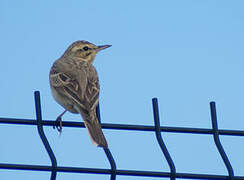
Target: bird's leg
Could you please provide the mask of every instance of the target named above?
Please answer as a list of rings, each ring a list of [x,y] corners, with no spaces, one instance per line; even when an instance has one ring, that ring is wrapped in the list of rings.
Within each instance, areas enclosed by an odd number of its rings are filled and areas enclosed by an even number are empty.
[[[62,132],[62,116],[68,111],[66,110],[60,114],[56,119],[55,124],[54,123],[53,127],[55,130],[55,126],[59,132]]]

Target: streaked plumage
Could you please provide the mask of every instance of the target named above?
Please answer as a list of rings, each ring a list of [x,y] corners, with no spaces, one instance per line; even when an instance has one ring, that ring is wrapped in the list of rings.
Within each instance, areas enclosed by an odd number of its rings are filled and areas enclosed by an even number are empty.
[[[92,63],[96,56],[96,53],[103,49],[110,47],[110,45],[98,46],[95,45],[86,41],[76,41],[68,47],[68,48],[65,52],[59,59],[55,61],[50,71],[49,80],[50,78],[50,85],[53,96],[56,101],[67,110],[73,113],[77,113],[81,114],[92,141],[96,146],[107,148],[108,146],[96,114],[96,108],[98,104],[99,98],[99,89],[100,89],[98,76],[95,68]]]

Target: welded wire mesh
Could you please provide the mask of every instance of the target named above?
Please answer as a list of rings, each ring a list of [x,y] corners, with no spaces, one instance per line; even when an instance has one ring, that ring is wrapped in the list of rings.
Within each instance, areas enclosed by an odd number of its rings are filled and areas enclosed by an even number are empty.
[[[102,128],[106,129],[127,130],[147,131],[151,131],[155,132],[155,136],[165,158],[166,158],[170,171],[168,172],[143,171],[135,170],[121,170],[116,168],[116,163],[109,149],[103,149],[109,162],[111,167],[110,169],[92,168],[70,167],[58,166],[56,158],[43,130],[43,126],[54,126],[56,122],[52,121],[42,120],[42,116],[40,98],[40,94],[38,90],[34,94],[35,98],[36,120],[23,119],[5,118],[0,118],[0,123],[5,124],[36,125],[38,130],[39,135],[46,150],[49,156],[51,162],[51,166],[32,165],[22,164],[18,164],[0,163],[0,169],[24,170],[37,171],[44,171],[51,172],[50,180],[55,180],[56,178],[57,172],[82,173],[99,174],[109,174],[111,180],[115,180],[117,176],[133,176],[156,177],[167,177],[173,180],[178,178],[189,179],[222,179],[237,180],[241,179],[244,180],[244,176],[235,176],[234,171],[221,143],[218,135],[239,136],[244,136],[244,131],[232,130],[218,130],[215,102],[210,102],[211,117],[212,125],[212,129],[196,128],[170,127],[160,126],[159,112],[157,98],[152,99],[153,110],[154,120],[154,126],[135,125],[121,124],[117,124],[101,123]],[[228,173],[228,175],[207,174],[191,173],[181,173],[176,171],[175,165],[169,153],[162,137],[160,133],[170,133],[168,132],[181,133],[204,134],[212,135],[216,146],[219,153],[224,163]],[[70,127],[80,127],[85,128],[84,123],[80,122],[63,122],[63,126]],[[99,105],[96,112],[100,121]]]

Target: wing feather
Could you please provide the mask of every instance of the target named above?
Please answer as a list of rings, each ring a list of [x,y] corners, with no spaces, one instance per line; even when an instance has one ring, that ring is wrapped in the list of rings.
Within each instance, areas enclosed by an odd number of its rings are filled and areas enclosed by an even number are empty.
[[[98,77],[95,68],[91,65],[92,66],[88,66],[81,68],[77,69],[77,73],[71,72],[73,73],[65,72],[60,72],[56,70],[52,72],[50,72],[50,80],[52,85],[59,93],[69,97],[69,98],[77,104],[86,112],[86,111],[90,111],[96,107],[98,103],[99,97],[99,89],[100,89]]]

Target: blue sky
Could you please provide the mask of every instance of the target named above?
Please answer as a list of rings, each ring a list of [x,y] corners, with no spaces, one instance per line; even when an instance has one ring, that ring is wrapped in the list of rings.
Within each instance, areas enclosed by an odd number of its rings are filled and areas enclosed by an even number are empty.
[[[43,120],[54,120],[64,109],[53,100],[49,87],[48,74],[52,64],[65,50],[71,43],[77,40],[87,40],[95,44],[113,44],[111,48],[105,50],[98,55],[95,61],[101,84],[100,102],[102,121],[108,123],[153,125],[151,98],[158,97],[159,101],[161,120],[161,125],[187,127],[211,128],[209,105],[210,101],[216,100],[219,128],[244,130],[243,113],[244,101],[243,68],[244,16],[243,1],[212,0],[198,1],[192,0],[156,1],[79,1],[75,0],[67,1],[32,1],[28,0],[16,1],[1,0],[0,5],[1,48],[0,61],[1,90],[0,117],[35,119],[33,92],[38,89],[41,93]],[[107,139],[117,165],[118,169],[170,171],[157,143],[153,132],[135,132],[111,130],[104,130]],[[228,174],[214,144],[212,137],[207,135],[199,135],[164,133],[163,135],[170,153],[175,163],[177,172],[193,173]],[[69,166],[99,168],[111,168],[101,148],[94,147],[90,141],[86,130],[77,128],[64,128],[61,136],[51,127],[44,128],[60,166]],[[50,161],[38,135],[36,127],[0,124],[0,163],[9,163],[49,165]],[[233,166],[236,175],[244,176],[243,138],[222,136],[221,140]],[[44,172],[10,171],[0,170],[0,180],[7,180],[14,179],[37,180],[49,179],[50,173]],[[58,173],[57,180],[74,179],[110,179],[105,175]],[[67,113],[62,120],[81,122],[80,116]],[[150,178],[128,177],[118,176],[118,180],[152,179]]]

